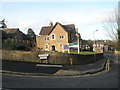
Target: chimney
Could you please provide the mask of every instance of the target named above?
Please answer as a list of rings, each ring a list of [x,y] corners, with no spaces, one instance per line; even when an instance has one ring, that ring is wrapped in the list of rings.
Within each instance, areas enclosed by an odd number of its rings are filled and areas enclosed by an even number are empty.
[[[78,32],[78,28],[74,29],[77,31],[75,32]]]
[[[53,26],[53,23],[51,22],[50,21],[49,26]]]

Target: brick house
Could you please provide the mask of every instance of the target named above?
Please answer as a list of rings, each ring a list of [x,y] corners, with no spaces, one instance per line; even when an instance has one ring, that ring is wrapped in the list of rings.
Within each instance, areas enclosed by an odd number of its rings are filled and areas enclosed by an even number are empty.
[[[2,42],[4,42],[8,40],[8,39],[14,41],[16,47],[23,46],[26,48],[30,47],[30,43],[31,43],[25,34],[18,29],[20,28],[0,28],[0,30],[2,34]]]
[[[63,25],[58,22],[57,21],[55,25],[54,26],[52,22],[50,22],[49,26],[42,27],[41,30],[39,34],[41,36],[37,36],[36,39],[36,46],[42,50],[45,51],[57,51],[61,52],[62,50],[62,46],[65,45],[69,45],[69,43],[74,43],[78,41],[79,38],[80,40],[80,34],[78,33],[78,29],[75,29],[75,25],[74,24],[64,25]],[[67,50],[68,49],[64,50],[67,51]]]

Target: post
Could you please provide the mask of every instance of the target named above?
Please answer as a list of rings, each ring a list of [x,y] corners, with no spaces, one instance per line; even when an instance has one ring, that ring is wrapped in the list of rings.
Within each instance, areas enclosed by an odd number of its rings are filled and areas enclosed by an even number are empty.
[[[96,29],[93,33],[94,42],[95,46],[96,46],[96,41],[95,36],[95,32],[99,31],[97,30]],[[95,49],[96,47],[94,49],[94,62],[96,62],[96,56],[95,52],[96,50]]]
[[[64,45],[62,43],[62,51],[64,54]]]
[[[78,33],[78,55],[80,52],[80,35]]]
[[[70,58],[70,65],[73,65],[73,60],[74,59]]]
[[[70,53],[70,47],[68,45],[68,53]]]

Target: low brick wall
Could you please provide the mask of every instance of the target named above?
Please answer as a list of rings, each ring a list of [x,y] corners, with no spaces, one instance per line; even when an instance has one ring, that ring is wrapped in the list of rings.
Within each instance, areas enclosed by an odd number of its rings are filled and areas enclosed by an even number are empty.
[[[55,52],[45,52],[40,54],[49,54],[50,56],[48,58],[48,63],[51,64],[57,64],[70,65],[70,58],[74,59],[73,60],[73,64],[75,65],[86,64],[94,62],[94,54],[88,55],[72,54],[63,53]],[[2,50],[2,60],[8,60],[19,61],[30,62],[41,63],[40,58],[39,60],[38,54],[37,52],[23,51],[13,51],[15,50],[11,51],[7,50]],[[96,54],[96,60],[99,60],[103,58],[103,54],[102,53],[100,54]],[[45,63],[45,61],[44,59],[42,63]]]
[[[72,54],[70,55],[73,60],[73,64],[78,65],[87,64],[95,62],[99,60],[103,59],[103,53],[98,53],[100,54],[97,54],[93,55],[95,54],[86,55],[76,54]]]

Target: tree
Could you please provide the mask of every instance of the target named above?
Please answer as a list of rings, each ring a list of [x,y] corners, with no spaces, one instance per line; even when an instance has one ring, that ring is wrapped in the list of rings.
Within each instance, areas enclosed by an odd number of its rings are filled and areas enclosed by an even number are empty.
[[[35,40],[36,36],[34,32],[30,27],[27,32],[27,35],[30,40]]]
[[[119,48],[118,49],[120,50],[120,28],[116,31],[118,31],[118,46]]]
[[[93,45],[93,41],[91,40],[82,40],[82,47],[84,51],[85,49],[85,47],[88,46],[89,47],[88,51],[92,51],[93,50],[93,46],[91,45]]]
[[[36,40],[36,36],[34,32],[30,27],[27,32],[27,36],[28,38],[31,42],[31,47],[34,47],[35,45]]]
[[[109,16],[107,19],[108,20],[104,23],[103,27],[106,31],[107,35],[114,41],[114,46],[115,48],[119,48],[118,43],[119,45],[119,35],[120,29],[119,28],[120,24],[119,26],[120,22],[119,18],[120,20],[119,10],[119,5],[118,8],[113,11]],[[119,3],[120,3],[120,2],[119,1]]]
[[[4,18],[1,22],[0,20],[0,24],[2,25],[0,28],[7,28],[7,26],[5,22],[5,20]]]
[[[117,29],[118,33],[118,46],[120,51],[120,2],[119,0],[118,7],[118,31]]]

